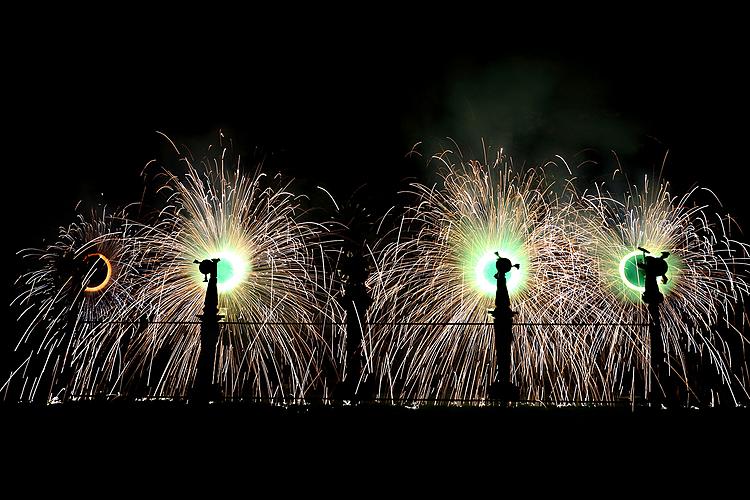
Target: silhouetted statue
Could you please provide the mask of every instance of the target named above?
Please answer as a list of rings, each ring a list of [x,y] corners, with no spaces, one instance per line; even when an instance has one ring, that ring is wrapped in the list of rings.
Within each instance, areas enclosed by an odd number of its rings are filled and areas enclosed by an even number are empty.
[[[643,261],[636,265],[645,272],[645,290],[641,297],[645,304],[660,304],[663,300],[663,296],[658,288],[657,278],[661,277],[662,283],[666,284],[668,280],[666,274],[668,267],[666,259],[670,254],[667,252],[662,252],[661,257],[657,258],[652,256],[646,256],[649,251],[639,247],[644,253]]]
[[[507,286],[506,275],[514,267],[520,270],[520,264],[512,264],[510,260],[501,256],[495,251],[497,257],[496,266],[497,273],[493,276],[497,279],[497,285],[495,301],[495,309],[488,312],[494,317],[493,325],[494,329],[494,340],[496,360],[494,379],[489,388],[489,395],[491,399],[510,401],[518,399],[518,390],[511,382],[510,376],[511,372],[511,351],[513,336],[512,329],[513,317],[516,313],[511,310],[509,294]]]
[[[208,283],[204,305],[203,315],[199,315],[201,322],[201,344],[192,399],[199,403],[207,403],[220,397],[218,386],[213,383],[213,371],[219,332],[219,321],[223,316],[218,315],[217,264],[221,259],[215,258],[201,261],[195,260],[194,263],[199,264],[199,270],[204,276],[204,282]]]
[[[642,296],[643,303],[647,303],[650,317],[649,325],[651,369],[649,399],[653,404],[670,403],[674,393],[670,380],[661,329],[659,305],[663,302],[664,297],[660,291],[657,279],[661,278],[663,283],[667,283],[666,273],[668,269],[666,258],[671,254],[663,251],[660,257],[647,256],[648,250],[638,247],[643,253],[643,261],[637,263],[638,268],[643,269],[645,276],[645,290]]]
[[[497,281],[495,304],[496,309],[492,311],[491,314],[496,317],[500,314],[507,314],[514,315],[510,307],[510,301],[507,286],[506,274],[511,271],[512,268],[520,269],[520,264],[513,265],[509,259],[502,257],[501,258],[497,252],[494,253],[497,255],[496,268],[497,272],[494,276]]]

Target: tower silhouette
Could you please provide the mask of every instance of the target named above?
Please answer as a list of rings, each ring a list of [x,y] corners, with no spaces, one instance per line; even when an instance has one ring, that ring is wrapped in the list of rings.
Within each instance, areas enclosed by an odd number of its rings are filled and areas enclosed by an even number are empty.
[[[206,404],[211,401],[217,400],[221,395],[218,386],[213,381],[215,357],[219,334],[219,321],[224,317],[218,314],[217,265],[219,258],[201,261],[195,260],[194,263],[199,264],[199,270],[204,276],[204,282],[208,283],[204,305],[203,314],[198,316],[201,320],[200,351],[197,365],[195,382],[191,400],[199,404]]]
[[[659,288],[657,279],[661,277],[663,283],[667,283],[666,273],[668,269],[666,258],[670,255],[669,252],[662,252],[659,258],[648,255],[649,251],[644,248],[638,247],[643,253],[643,261],[637,263],[638,268],[643,269],[645,276],[645,290],[642,296],[643,302],[647,304],[649,313],[650,358],[649,387],[648,400],[655,405],[672,403],[673,394],[661,326],[660,315],[660,306],[665,299]]]
[[[488,312],[493,316],[495,359],[494,375],[488,391],[490,398],[505,401],[518,400],[518,389],[511,381],[511,352],[513,337],[512,327],[513,323],[513,317],[516,313],[511,310],[509,294],[507,286],[506,275],[514,267],[520,270],[520,264],[512,264],[510,260],[501,256],[495,251],[497,257],[496,266],[497,272],[494,276],[497,281],[495,304],[495,309]]]

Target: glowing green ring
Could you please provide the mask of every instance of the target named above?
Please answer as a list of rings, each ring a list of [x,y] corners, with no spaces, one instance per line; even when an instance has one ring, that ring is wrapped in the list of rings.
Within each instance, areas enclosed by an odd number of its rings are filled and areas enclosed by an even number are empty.
[[[488,295],[494,295],[497,289],[497,285],[496,281],[490,282],[485,273],[486,268],[488,264],[496,262],[497,258],[493,249],[479,259],[475,267],[475,281],[480,291]],[[514,272],[509,272],[506,278],[506,282],[509,293],[512,293],[519,289],[523,279],[522,273],[515,269]],[[500,250],[496,252],[501,256],[510,260],[512,264],[518,263],[519,259],[513,255],[504,251]]]
[[[638,250],[626,254],[620,261],[619,266],[619,274],[622,281],[627,287],[633,290],[641,293],[645,292],[645,287],[640,287],[630,282],[626,277],[625,268],[628,262],[632,257],[641,255],[643,253]]]

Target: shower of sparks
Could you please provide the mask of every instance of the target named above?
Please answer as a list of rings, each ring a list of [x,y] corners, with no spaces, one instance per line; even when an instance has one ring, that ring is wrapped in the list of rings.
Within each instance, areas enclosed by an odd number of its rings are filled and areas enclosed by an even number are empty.
[[[492,162],[466,161],[449,152],[436,156],[441,182],[432,186],[415,183],[407,194],[414,199],[392,228],[383,219],[379,239],[368,246],[372,270],[366,283],[373,301],[365,317],[354,318],[363,332],[362,357],[367,367],[361,377],[373,374],[383,398],[485,399],[494,375],[493,329],[487,311],[494,307],[496,253],[521,266],[505,274],[512,308],[516,312],[511,377],[524,399],[594,401],[642,398],[649,390],[649,314],[641,299],[645,279],[638,266],[645,247],[654,255],[670,251],[661,317],[670,372],[684,397],[697,401],[747,401],[750,380],[745,353],[750,344],[743,331],[750,247],[731,238],[731,220],[712,214],[712,203],[696,203],[703,190],[694,189],[681,198],[670,195],[667,184],[646,180],[621,197],[600,186],[582,190],[573,175],[552,177],[543,169],[517,169],[500,153]],[[221,147],[198,162],[178,150],[181,174],[165,168],[158,191],[167,201],[150,222],[134,222],[122,212],[89,214],[61,230],[54,244],[21,252],[31,268],[16,280],[20,292],[10,306],[18,313],[22,334],[16,350],[20,362],[1,388],[5,397],[31,400],[108,395],[186,397],[193,385],[200,346],[200,324],[207,283],[193,260],[218,258],[219,308],[225,317],[216,351],[214,380],[226,398],[327,395],[346,370],[343,282],[337,260],[347,252],[332,245],[336,237],[323,224],[307,221],[302,198],[291,193],[289,184],[258,169],[247,173],[228,148]]]
[[[27,400],[123,394],[132,397],[190,397],[200,345],[200,320],[207,286],[194,259],[221,258],[218,267],[219,308],[225,318],[217,348],[214,379],[228,398],[283,396],[325,395],[330,389],[320,370],[335,364],[330,348],[340,336],[342,309],[329,291],[336,283],[327,277],[330,241],[322,224],[303,221],[302,198],[291,193],[279,177],[270,178],[258,169],[247,174],[238,160],[230,165],[231,152],[224,148],[217,157],[209,156],[195,164],[185,155],[180,155],[184,174],[161,171],[157,194],[167,201],[151,223],[134,223],[121,216],[86,219],[61,230],[59,241],[43,249],[24,251],[32,269],[17,280],[22,290],[11,306],[21,308],[19,324],[28,324],[18,348],[32,351],[2,387],[6,396]]]
[[[413,185],[414,201],[393,231],[384,236],[373,252],[376,270],[369,282],[375,300],[369,314],[369,338],[377,354],[370,369],[380,375],[380,395],[387,398],[483,399],[494,374],[493,330],[486,313],[494,304],[494,250],[522,267],[507,274],[509,292],[517,323],[512,351],[513,381],[520,386],[522,398],[550,400],[611,400],[645,396],[649,365],[648,312],[641,300],[643,285],[636,266],[643,246],[658,256],[661,251],[670,251],[668,283],[660,287],[667,298],[662,308],[662,320],[673,376],[692,401],[711,400],[716,394],[698,394],[694,387],[717,374],[733,403],[747,397],[747,368],[733,361],[727,335],[741,354],[748,341],[731,323],[732,309],[747,296],[748,247],[727,237],[724,223],[710,224],[706,206],[689,207],[690,195],[674,200],[663,186],[644,190],[657,196],[631,195],[619,203],[612,195],[577,194],[568,178],[557,188],[541,170],[514,171],[500,154],[490,166],[476,161],[451,161],[451,154],[439,156],[442,186]],[[690,363],[714,368],[715,374],[695,373]],[[488,323],[482,325],[444,323]]]
[[[649,320],[647,309],[642,303],[643,275],[637,267],[643,254],[637,247],[648,249],[657,258],[662,251],[670,251],[666,284],[658,281],[665,300],[661,307],[662,335],[672,378],[677,381],[683,395],[697,401],[711,399],[714,395],[705,393],[704,380],[720,380],[728,399],[733,403],[748,399],[748,370],[737,357],[748,346],[748,340],[733,320],[742,313],[740,307],[748,293],[749,247],[732,239],[726,234],[731,227],[727,219],[711,212],[711,201],[699,203],[698,198],[708,192],[695,188],[680,198],[670,195],[668,184],[645,178],[640,185],[632,185],[627,193],[619,196],[607,193],[601,188],[584,193],[578,200],[580,207],[577,225],[585,243],[585,252],[593,257],[591,293],[587,294],[591,312],[581,317],[585,321],[607,321],[629,323],[643,323]],[[650,342],[647,329],[634,330],[624,337],[614,327],[604,330],[608,355],[605,365],[645,385],[649,368],[648,347]],[[612,396],[617,395],[616,385],[612,387]]]
[[[324,330],[331,335],[330,317],[341,314],[339,306],[326,289],[331,283],[324,275],[325,248],[322,225],[302,221],[301,199],[288,190],[289,186],[278,178],[270,178],[259,170],[246,174],[240,163],[226,147],[216,156],[209,156],[196,164],[187,156],[182,157],[186,173],[180,176],[169,173],[161,191],[170,192],[170,206],[161,212],[159,221],[147,230],[149,239],[153,241],[155,256],[136,300],[149,310],[150,323],[139,335],[127,374],[129,380],[141,380],[158,395],[188,396],[193,383],[200,344],[200,324],[172,324],[179,321],[196,321],[203,308],[206,284],[194,260],[219,258],[217,273],[220,309],[225,318],[217,348],[214,378],[225,397],[301,397],[313,390],[323,390],[321,367],[330,353],[324,338]]]
[[[6,392],[11,386],[18,387],[19,399],[45,399],[62,398],[97,387],[117,385],[123,365],[122,350],[130,333],[127,327],[90,323],[102,317],[119,318],[124,311],[133,311],[137,306],[133,293],[139,283],[144,248],[135,233],[135,227],[122,212],[110,214],[105,211],[95,211],[87,215],[79,215],[78,221],[60,229],[56,241],[41,249],[30,249],[19,252],[32,269],[18,278],[17,285],[21,291],[10,306],[20,310],[18,321],[24,330],[16,350],[22,361],[2,387]]]
[[[522,173],[514,171],[500,154],[490,166],[476,161],[450,163],[452,155],[439,156],[442,186],[411,185],[415,201],[406,211],[395,230],[385,235],[375,251],[376,269],[369,282],[374,301],[369,314],[371,342],[378,355],[371,369],[381,376],[381,396],[397,398],[475,399],[484,397],[494,374],[493,334],[487,311],[493,307],[496,288],[494,251],[521,266],[506,275],[512,305],[520,322],[554,322],[571,310],[565,297],[578,275],[575,235],[565,234],[563,221],[568,209],[559,203],[542,171],[530,169]],[[551,393],[545,393],[545,378],[558,379],[558,363],[571,361],[560,357],[563,346],[551,346],[555,334],[527,332],[518,338],[514,347],[515,380],[521,382],[529,398],[560,397],[575,384],[571,381],[554,385]],[[398,326],[397,323],[437,323],[423,326]],[[487,323],[483,325],[448,325],[444,323]]]

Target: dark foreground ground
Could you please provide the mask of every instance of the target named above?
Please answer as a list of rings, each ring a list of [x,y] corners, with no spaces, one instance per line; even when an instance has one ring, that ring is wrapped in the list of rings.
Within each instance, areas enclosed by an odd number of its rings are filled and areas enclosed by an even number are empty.
[[[127,484],[147,475],[180,488],[195,481],[260,481],[280,487],[293,487],[311,481],[332,485],[340,481],[383,486],[401,480],[420,482],[429,477],[451,482],[455,473],[483,484],[530,475],[536,477],[527,487],[549,487],[548,473],[560,474],[576,484],[604,477],[616,477],[616,483],[673,482],[685,486],[707,481],[716,488],[732,484],[735,479],[746,478],[750,465],[750,408],[732,408],[660,410],[624,407],[461,407],[327,406],[213,405],[204,409],[164,402],[122,403],[90,402],[36,407],[5,405],[1,407],[6,477],[48,478],[61,476],[85,481]]]

